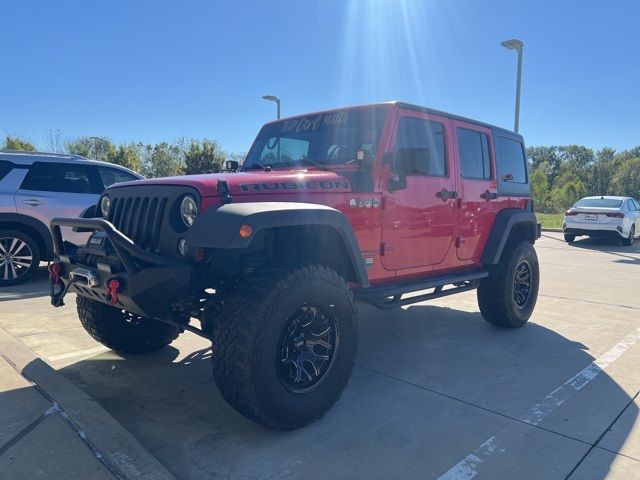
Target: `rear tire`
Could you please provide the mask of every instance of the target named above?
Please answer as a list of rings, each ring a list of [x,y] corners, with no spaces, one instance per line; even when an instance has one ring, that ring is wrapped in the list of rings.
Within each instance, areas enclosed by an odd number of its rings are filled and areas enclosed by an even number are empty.
[[[205,322],[211,325],[214,340],[213,371],[215,380],[222,395],[231,406],[247,418],[272,429],[289,430],[302,427],[318,419],[328,411],[339,398],[351,375],[357,350],[357,313],[352,294],[342,277],[329,268],[317,264],[277,269],[266,269],[254,272],[225,299],[219,317]]]
[[[571,234],[564,234],[564,240],[568,243],[573,243],[575,240],[576,236]]]
[[[624,246],[632,246],[635,240],[635,225],[632,225],[631,229],[630,230],[629,236],[625,238],[621,241]]]
[[[106,304],[78,295],[76,299],[78,315],[82,325],[91,337],[110,349],[127,354],[143,354],[158,350],[169,344],[179,336],[180,331],[177,327],[145,318]]]
[[[482,316],[488,322],[501,327],[514,328],[523,326],[531,316],[536,303],[539,285],[539,268],[537,256],[532,244],[527,241],[509,242],[503,252],[499,264],[492,268],[488,277],[481,281],[477,291],[477,297]]]
[[[15,285],[23,283],[32,277],[38,270],[41,257],[41,253],[37,243],[30,235],[18,230],[0,230],[0,287]]]

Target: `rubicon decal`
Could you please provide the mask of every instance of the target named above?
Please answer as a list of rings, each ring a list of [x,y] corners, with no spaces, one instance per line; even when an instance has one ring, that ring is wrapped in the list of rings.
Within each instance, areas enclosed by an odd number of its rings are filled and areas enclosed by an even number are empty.
[[[321,180],[323,181],[309,180],[311,181],[295,182],[268,182],[244,184],[239,185],[244,192],[255,191],[289,190],[350,190],[350,185],[348,181],[339,181]]]

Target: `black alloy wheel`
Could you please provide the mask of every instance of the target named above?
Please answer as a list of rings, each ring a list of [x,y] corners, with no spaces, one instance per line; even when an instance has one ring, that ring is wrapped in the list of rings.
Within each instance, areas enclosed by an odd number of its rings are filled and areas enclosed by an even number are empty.
[[[332,368],[339,347],[340,335],[335,315],[330,306],[314,302],[305,304],[291,316],[288,323],[282,330],[280,345],[280,355],[277,359],[279,379],[286,388],[295,393],[307,393],[317,388],[327,377]]]
[[[514,302],[518,308],[522,308],[526,305],[531,289],[531,268],[527,260],[523,260],[516,268],[514,279]]]

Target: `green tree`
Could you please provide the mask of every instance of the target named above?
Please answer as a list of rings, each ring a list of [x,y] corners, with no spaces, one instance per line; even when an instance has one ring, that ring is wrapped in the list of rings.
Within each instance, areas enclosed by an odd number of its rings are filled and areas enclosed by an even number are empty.
[[[107,161],[111,163],[117,164],[138,172],[142,172],[141,144],[130,143],[126,144],[123,143],[119,145],[110,152],[107,157]]]
[[[574,181],[570,181],[561,187],[554,187],[551,193],[552,200],[556,211],[562,211],[569,208],[578,200],[586,195],[586,186],[579,180]]]
[[[82,156],[88,158],[108,162],[109,158],[114,156],[115,152],[115,146],[109,137],[86,136],[82,136],[67,142],[65,146],[68,153]]]
[[[630,158],[623,161],[613,175],[611,182],[611,194],[626,196],[638,197],[640,193],[640,158]]]
[[[163,142],[153,145],[146,145],[143,150],[143,174],[148,177],[162,177],[182,175],[184,171],[184,153],[179,145],[171,144],[167,142]]]
[[[195,140],[191,140],[185,154],[185,166],[184,173],[188,175],[215,172],[220,172],[224,167],[225,155],[217,141],[205,139],[201,141]]]
[[[6,135],[2,148],[4,149],[20,151],[28,151],[32,152],[36,151],[36,147],[30,142],[18,136]]]
[[[537,211],[550,213],[549,212],[553,209],[550,200],[550,190],[546,175],[539,167],[538,169],[532,170],[530,178],[532,195],[535,207]]]

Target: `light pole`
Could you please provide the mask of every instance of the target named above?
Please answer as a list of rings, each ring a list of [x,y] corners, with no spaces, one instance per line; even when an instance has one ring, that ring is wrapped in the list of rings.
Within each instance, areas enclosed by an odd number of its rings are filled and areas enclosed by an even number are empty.
[[[275,102],[277,106],[277,118],[279,121],[280,117],[280,100],[278,97],[271,95],[266,95],[261,98],[263,99]]]
[[[519,126],[520,100],[521,92],[521,80],[522,68],[523,46],[523,42],[517,39],[513,39],[501,42],[501,45],[508,49],[516,50],[518,54],[517,76],[516,95],[514,131],[518,134]]]

